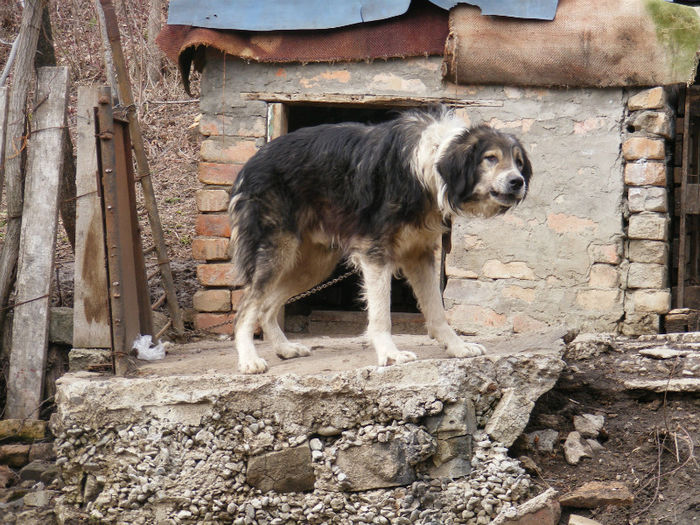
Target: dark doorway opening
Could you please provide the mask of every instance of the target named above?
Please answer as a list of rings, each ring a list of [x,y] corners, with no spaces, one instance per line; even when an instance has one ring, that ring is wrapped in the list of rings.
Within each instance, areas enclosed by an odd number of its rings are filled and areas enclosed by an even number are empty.
[[[347,122],[378,123],[394,118],[397,114],[396,109],[389,108],[317,105],[289,105],[287,113],[288,132],[305,127],[323,124]],[[292,315],[308,315],[313,311],[325,310],[348,311],[360,311],[365,307],[362,298],[362,279],[357,273],[336,284],[287,306],[286,313]],[[414,313],[419,312],[416,301],[409,285],[403,278],[394,278],[392,282],[391,301],[392,312],[403,312]],[[330,279],[336,278],[352,268],[344,261],[337,266]]]

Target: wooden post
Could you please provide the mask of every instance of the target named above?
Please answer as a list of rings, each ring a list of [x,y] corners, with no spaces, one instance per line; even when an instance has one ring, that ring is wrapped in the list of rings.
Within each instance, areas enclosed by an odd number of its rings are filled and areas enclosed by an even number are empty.
[[[18,265],[16,304],[14,311],[6,417],[11,418],[37,418],[42,399],[43,377],[48,345],[49,299],[58,216],[58,197],[63,161],[63,147],[69,75],[66,67],[39,69],[38,74],[37,103],[33,118],[33,125],[26,177],[26,187]]]
[[[685,89],[684,117],[682,147],[681,203],[680,210],[679,239],[678,280],[677,287],[676,308],[682,308],[685,302],[686,260],[687,214],[689,165],[690,158],[689,154],[690,104],[691,95],[689,87]]]
[[[140,127],[137,117],[126,64],[120,41],[119,31],[113,4],[111,0],[100,0],[103,10],[107,34],[116,70],[121,104],[127,109],[127,118],[137,167],[138,175],[144,193],[144,204],[146,208],[154,242],[156,249],[163,286],[167,295],[167,303],[175,331],[180,335],[184,333],[184,325],[176,294],[161,223],[157,208],[154,191]]]
[[[1,196],[4,179],[4,154],[5,140],[4,140],[7,121],[6,119],[7,113],[8,89],[5,87],[0,87],[0,196]]]
[[[19,249],[24,184],[22,163],[25,137],[25,117],[27,96],[34,72],[33,64],[41,25],[42,9],[42,0],[26,0],[19,34],[15,42],[18,51],[13,72],[13,81],[9,97],[7,113],[7,123],[5,135],[5,176],[8,222],[0,259],[0,328],[4,325],[5,310],[12,287]]]
[[[99,91],[97,87],[79,86],[78,91],[77,126],[77,153],[76,186],[79,197],[76,203],[76,241],[75,254],[73,347],[78,348],[111,348],[111,340],[106,263],[104,244],[103,219],[98,189],[98,174],[95,110],[98,104]]]

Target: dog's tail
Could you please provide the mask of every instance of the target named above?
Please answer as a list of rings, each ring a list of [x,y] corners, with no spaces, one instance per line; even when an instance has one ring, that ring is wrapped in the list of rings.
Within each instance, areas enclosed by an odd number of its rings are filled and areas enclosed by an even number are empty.
[[[261,218],[262,212],[259,201],[250,198],[245,193],[233,191],[228,207],[231,229],[229,247],[228,251],[235,269],[237,284],[246,285],[251,284],[256,265],[256,257],[264,237],[263,224]]]

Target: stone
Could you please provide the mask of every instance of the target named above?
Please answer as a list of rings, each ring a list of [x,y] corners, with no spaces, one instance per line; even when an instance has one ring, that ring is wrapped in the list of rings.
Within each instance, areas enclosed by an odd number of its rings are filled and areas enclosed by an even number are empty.
[[[603,415],[586,414],[574,416],[573,421],[574,427],[580,434],[583,438],[597,438],[604,425],[605,419]]]
[[[624,381],[625,388],[629,390],[645,390],[659,393],[672,392],[700,392],[700,378],[696,377],[689,377],[685,378],[679,378],[655,380],[653,379],[635,379]]]
[[[630,211],[642,211],[636,203],[639,198],[637,193],[633,190],[640,190],[634,186],[655,186],[659,190],[666,192],[665,188],[667,176],[667,169],[664,162],[645,161],[638,162],[629,162],[625,164],[624,171],[624,183],[630,186],[629,191]]]
[[[69,307],[51,307],[49,313],[49,341],[53,343],[72,346],[73,342],[73,309]]]
[[[616,265],[620,263],[622,259],[621,252],[622,254],[622,248],[621,243],[605,244],[597,244],[593,243],[588,248],[588,252],[592,263],[600,263]]]
[[[349,490],[355,491],[370,490],[380,488],[407,485],[413,482],[416,478],[414,469],[408,464],[403,447],[388,443],[374,443],[360,446],[354,446],[338,452],[336,463],[341,472],[345,474]]]
[[[444,433],[455,433],[449,435],[473,435],[477,429],[476,417],[474,404],[470,399],[460,398],[454,403],[446,404],[440,414],[425,418],[425,424],[426,428],[430,434],[437,435]]]
[[[19,472],[19,476],[22,481],[30,480],[37,481],[41,481],[43,473],[55,465],[54,463],[41,460],[34,460],[23,467]]]
[[[517,261],[504,263],[497,260],[489,260],[482,266],[482,274],[486,277],[494,279],[512,279],[533,280],[537,279],[532,269],[528,267],[526,263]]]
[[[585,360],[614,351],[614,335],[602,333],[581,333],[572,341],[567,345],[565,357],[572,360]]]
[[[561,516],[561,508],[557,498],[558,493],[554,488],[550,488],[541,494],[517,506],[515,510],[514,516],[508,515],[503,511],[493,520],[489,522],[492,525],[557,525]]]
[[[585,484],[571,492],[561,497],[559,501],[562,506],[566,507],[589,508],[594,508],[608,505],[629,506],[634,502],[634,497],[628,488],[624,483],[615,481],[593,481]]]
[[[641,131],[660,136],[670,140],[673,136],[672,122],[668,113],[660,111],[645,110],[637,113],[631,118],[630,125],[637,131]]]
[[[668,212],[668,194],[665,187],[630,187],[628,190],[628,206],[630,212],[637,213],[645,211],[660,212]]]
[[[668,312],[671,308],[671,303],[672,299],[670,290],[632,290],[626,294],[625,309],[628,312],[650,312],[663,314]]]
[[[28,455],[28,461],[30,462],[36,460],[49,461],[53,461],[56,457],[53,441],[46,443],[35,443],[31,444]]]
[[[36,491],[28,492],[23,499],[25,505],[31,507],[44,507],[49,505],[54,495],[54,491],[48,490],[38,490]]]
[[[616,288],[619,283],[619,271],[617,265],[599,264],[593,264],[591,267],[589,279],[589,286],[596,288]]]
[[[16,473],[10,468],[6,465],[0,465],[0,488],[5,488],[15,483],[19,479]]]
[[[217,136],[208,138],[202,141],[200,149],[200,158],[204,161],[214,163],[244,163],[257,152],[258,145],[263,141],[235,138]]]
[[[631,137],[624,142],[622,146],[622,154],[626,161],[645,160],[663,160],[665,157],[665,145],[663,139],[655,139],[644,137]]]
[[[628,253],[630,262],[654,263],[665,265],[668,259],[669,250],[668,243],[661,241],[639,240],[631,240],[629,243],[629,249]]]
[[[582,458],[587,457],[589,458],[593,456],[593,452],[588,444],[583,439],[580,433],[576,431],[570,432],[565,441],[563,447],[564,455],[567,462],[572,465],[578,464]]]
[[[531,432],[527,434],[526,437],[528,445],[531,449],[541,452],[549,453],[553,452],[559,441],[559,431],[552,429],[545,429]]]
[[[568,525],[603,525],[599,522],[576,514],[571,514],[569,517]]]
[[[644,90],[634,95],[629,98],[627,103],[629,111],[634,111],[648,109],[663,109],[667,100],[665,91],[663,87],[655,87],[653,88]]]
[[[24,440],[31,441],[45,439],[48,421],[39,420],[19,419],[6,419],[0,421],[0,440],[6,441],[9,440]]]
[[[515,389],[506,389],[503,394],[493,413],[487,422],[484,431],[494,440],[503,443],[506,447],[510,447],[520,435],[527,425],[531,411],[534,407],[534,402],[523,395],[523,392],[516,391]]]
[[[620,290],[616,289],[591,289],[589,290],[580,290],[576,296],[576,303],[585,309],[591,311],[610,311],[620,306],[623,298]]]
[[[89,348],[85,349],[79,348],[74,348],[69,351],[68,357],[69,359],[69,371],[73,372],[90,370],[91,365],[112,365],[112,353],[110,349]]]
[[[246,479],[248,483],[264,492],[270,491],[283,492],[301,492],[313,490],[315,482],[315,477],[312,462],[311,453],[308,443],[294,447],[251,457],[248,461]]]
[[[670,359],[680,357],[685,357],[694,353],[694,350],[680,350],[671,348],[661,347],[653,348],[643,349],[639,351],[639,354],[650,358],[663,360],[664,359]]]
[[[649,212],[644,212],[631,215],[629,219],[628,234],[630,239],[668,240],[668,233],[669,221],[668,217],[664,214]]]
[[[665,265],[643,263],[631,262],[628,269],[627,287],[631,289],[637,289],[641,288],[652,289],[657,289],[664,288],[667,283],[667,271]]]
[[[27,464],[30,445],[24,444],[8,444],[6,445],[0,445],[0,464],[4,464],[14,468],[20,468]]]

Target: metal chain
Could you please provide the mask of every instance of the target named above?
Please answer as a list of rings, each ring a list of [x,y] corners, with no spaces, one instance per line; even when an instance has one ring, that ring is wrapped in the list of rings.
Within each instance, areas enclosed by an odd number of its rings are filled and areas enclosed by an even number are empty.
[[[312,288],[307,291],[292,297],[285,302],[285,305],[295,302],[336,284],[341,281],[349,277],[357,271],[353,269],[341,275],[334,279],[327,281]]]
[[[351,270],[333,279],[320,284],[312,288],[307,291],[292,297],[285,302],[285,305],[290,304],[307,297],[322,290],[332,286],[356,273],[356,270]],[[230,319],[225,321],[209,326],[200,330],[202,332],[207,332],[234,322],[234,319]]]

